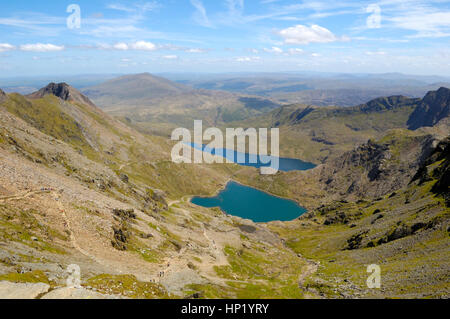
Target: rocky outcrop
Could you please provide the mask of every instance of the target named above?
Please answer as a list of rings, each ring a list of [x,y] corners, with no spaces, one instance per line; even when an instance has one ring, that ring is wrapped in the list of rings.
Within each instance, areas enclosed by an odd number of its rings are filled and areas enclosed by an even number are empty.
[[[36,92],[33,93],[27,96],[30,98],[41,98],[47,95],[54,95],[65,101],[75,102],[92,106],[94,106],[93,102],[88,98],[72,87],[66,83],[50,83],[45,87]]]
[[[430,155],[420,167],[411,182],[419,181],[419,185],[431,180],[436,179],[436,183],[432,187],[431,191],[436,194],[441,195],[444,197],[447,206],[450,206],[450,194],[449,190],[450,186],[450,136],[441,141]],[[442,161],[438,167],[430,171],[429,166]]]
[[[320,179],[323,184],[326,191],[332,194],[337,194],[344,197],[357,197],[376,198],[390,193],[408,184],[425,158],[431,152],[434,139],[431,135],[427,135],[415,136],[403,135],[403,133],[392,133],[394,134],[379,142],[370,141],[352,151],[345,153],[341,156],[328,162],[323,166]]]
[[[4,101],[6,98],[7,97],[4,91],[0,89],[0,103]]]
[[[423,99],[411,115],[407,123],[409,129],[415,130],[421,127],[428,127],[436,125],[439,121],[450,116],[450,89],[442,87],[436,91],[430,91]]]

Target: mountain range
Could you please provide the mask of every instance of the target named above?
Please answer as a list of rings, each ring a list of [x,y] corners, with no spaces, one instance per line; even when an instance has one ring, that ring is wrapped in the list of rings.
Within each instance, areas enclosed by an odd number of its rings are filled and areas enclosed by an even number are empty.
[[[276,102],[264,97],[194,89],[144,74],[113,80],[94,89],[85,89],[89,96],[65,83],[52,83],[29,95],[0,92],[0,275],[0,294],[10,296],[22,292],[31,298],[194,298],[277,298],[448,297],[449,231],[450,213],[448,205],[449,173],[449,88],[428,92],[423,99],[400,96],[382,97],[354,107],[318,106],[298,104],[278,106]],[[178,165],[170,161],[171,142],[158,130],[189,122],[195,117],[220,126],[280,127],[282,154],[315,162],[319,166],[309,171],[280,172],[270,176],[260,175],[258,169],[230,164]],[[223,213],[217,208],[204,208],[189,203],[192,195],[207,196],[224,187],[229,179],[299,202],[309,212],[290,222],[256,223]],[[367,289],[367,264],[381,263],[383,289]],[[74,264],[81,267],[82,289],[65,288],[67,266]],[[162,119],[166,121],[151,135],[151,125]],[[239,112],[227,119],[230,109]],[[187,97],[194,101],[190,108],[186,104]],[[95,106],[100,100],[105,102],[101,109]]]
[[[191,128],[195,119],[200,119],[212,126],[238,119],[248,118],[278,107],[280,105],[268,99],[254,96],[238,95],[228,92],[197,89],[146,73],[120,77],[93,87],[85,88],[81,91],[88,96],[103,109],[109,113],[121,118],[144,132],[166,136],[176,127],[186,127]]]

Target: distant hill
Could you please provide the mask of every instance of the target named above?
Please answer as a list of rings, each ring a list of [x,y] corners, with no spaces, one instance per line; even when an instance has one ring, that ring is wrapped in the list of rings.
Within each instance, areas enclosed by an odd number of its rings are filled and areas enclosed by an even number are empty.
[[[120,101],[125,99],[130,100],[139,100],[144,101],[188,92],[194,90],[189,87],[170,81],[166,79],[152,75],[148,73],[141,73],[143,74],[128,75],[115,78],[98,85],[83,89],[82,92],[93,99],[99,101],[102,105],[109,102],[114,104],[115,101]]]
[[[169,134],[176,127],[192,127],[194,119],[201,119],[211,126],[215,126],[227,122],[249,118],[277,108],[281,105],[268,98],[261,98],[257,96],[241,95],[223,91],[197,89],[146,73],[141,74],[129,75],[110,80],[102,84],[83,89],[82,92],[88,96],[98,105],[111,114],[126,120],[128,124],[148,133],[163,135]]]
[[[413,123],[418,123],[413,127],[432,126],[438,124],[441,119],[449,117],[448,110],[449,106],[448,89],[442,88],[437,91],[430,91],[423,99],[400,96],[396,96],[377,98],[366,103],[352,107],[321,107],[298,104],[283,106],[253,119],[232,123],[231,126],[256,127],[279,127],[281,134],[280,148],[283,156],[295,157],[318,163],[325,161],[329,157],[338,155],[345,151],[349,151],[371,139],[380,138],[389,130],[399,128],[411,128]],[[444,132],[449,125],[442,124]]]
[[[269,74],[210,75],[185,77],[175,76],[170,77],[180,82],[196,88],[222,90],[235,93],[257,95],[274,99],[279,102],[292,104],[296,103],[323,106],[351,106],[361,104],[379,97],[403,94],[409,97],[417,97],[422,96],[431,90],[450,85],[450,79],[436,76],[415,76],[392,73],[388,74],[310,74],[294,73],[276,74]]]

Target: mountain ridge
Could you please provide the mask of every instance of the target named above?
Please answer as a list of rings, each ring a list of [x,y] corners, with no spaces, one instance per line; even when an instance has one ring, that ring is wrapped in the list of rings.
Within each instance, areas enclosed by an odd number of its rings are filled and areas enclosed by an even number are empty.
[[[101,294],[135,298],[187,298],[194,295],[201,298],[316,298],[405,297],[448,296],[445,281],[448,244],[448,210],[442,197],[448,188],[448,147],[435,146],[440,132],[448,133],[441,124],[413,131],[407,129],[405,124],[413,107],[408,104],[395,109],[394,99],[379,100],[367,114],[356,109],[338,113],[335,107],[321,108],[306,106],[282,109],[282,116],[296,125],[280,127],[282,135],[302,128],[299,138],[289,141],[294,146],[329,148],[331,155],[324,159],[324,163],[309,171],[280,172],[272,176],[260,175],[255,168],[233,165],[176,165],[170,161],[171,142],[164,138],[142,134],[105,113],[101,109],[70,100],[65,92],[45,90],[45,94],[32,98],[11,93],[0,105],[0,242],[5,249],[0,250],[0,287],[6,282],[45,282],[56,294],[65,284],[65,267],[76,262],[81,268],[83,288],[89,292],[93,287]],[[186,194],[207,196],[224,187],[230,178],[273,194],[299,201],[310,211],[298,220],[261,225],[225,214],[214,208],[201,208],[190,203]],[[366,287],[367,265],[376,262],[374,256],[383,260],[383,290],[371,290]]]
[[[414,111],[408,120],[408,128],[414,130],[426,126],[432,126],[436,124],[443,119],[450,116],[450,88],[441,87],[436,91],[432,91],[428,92]]]

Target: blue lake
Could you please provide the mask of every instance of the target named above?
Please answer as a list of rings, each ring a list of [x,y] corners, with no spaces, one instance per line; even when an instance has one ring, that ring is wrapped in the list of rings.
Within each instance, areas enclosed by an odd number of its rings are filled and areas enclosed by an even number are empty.
[[[209,148],[205,145],[201,145],[193,143],[191,143],[190,146],[198,150],[202,150],[204,152],[222,157],[240,165],[254,167],[258,168],[263,167],[270,167],[270,162],[276,157],[268,156],[258,156],[227,149],[221,149]],[[312,163],[302,161],[302,160],[291,158],[285,158],[279,157],[279,170],[287,172],[297,170],[308,170],[314,168],[316,165]],[[239,156],[245,159],[244,161],[238,161]]]
[[[190,201],[194,204],[205,207],[218,207],[228,214],[251,220],[255,222],[286,221],[294,220],[306,212],[306,209],[300,206],[294,201],[274,196],[251,187],[245,186],[232,181],[227,184],[225,189],[221,191],[217,196],[211,197],[195,197]]]

